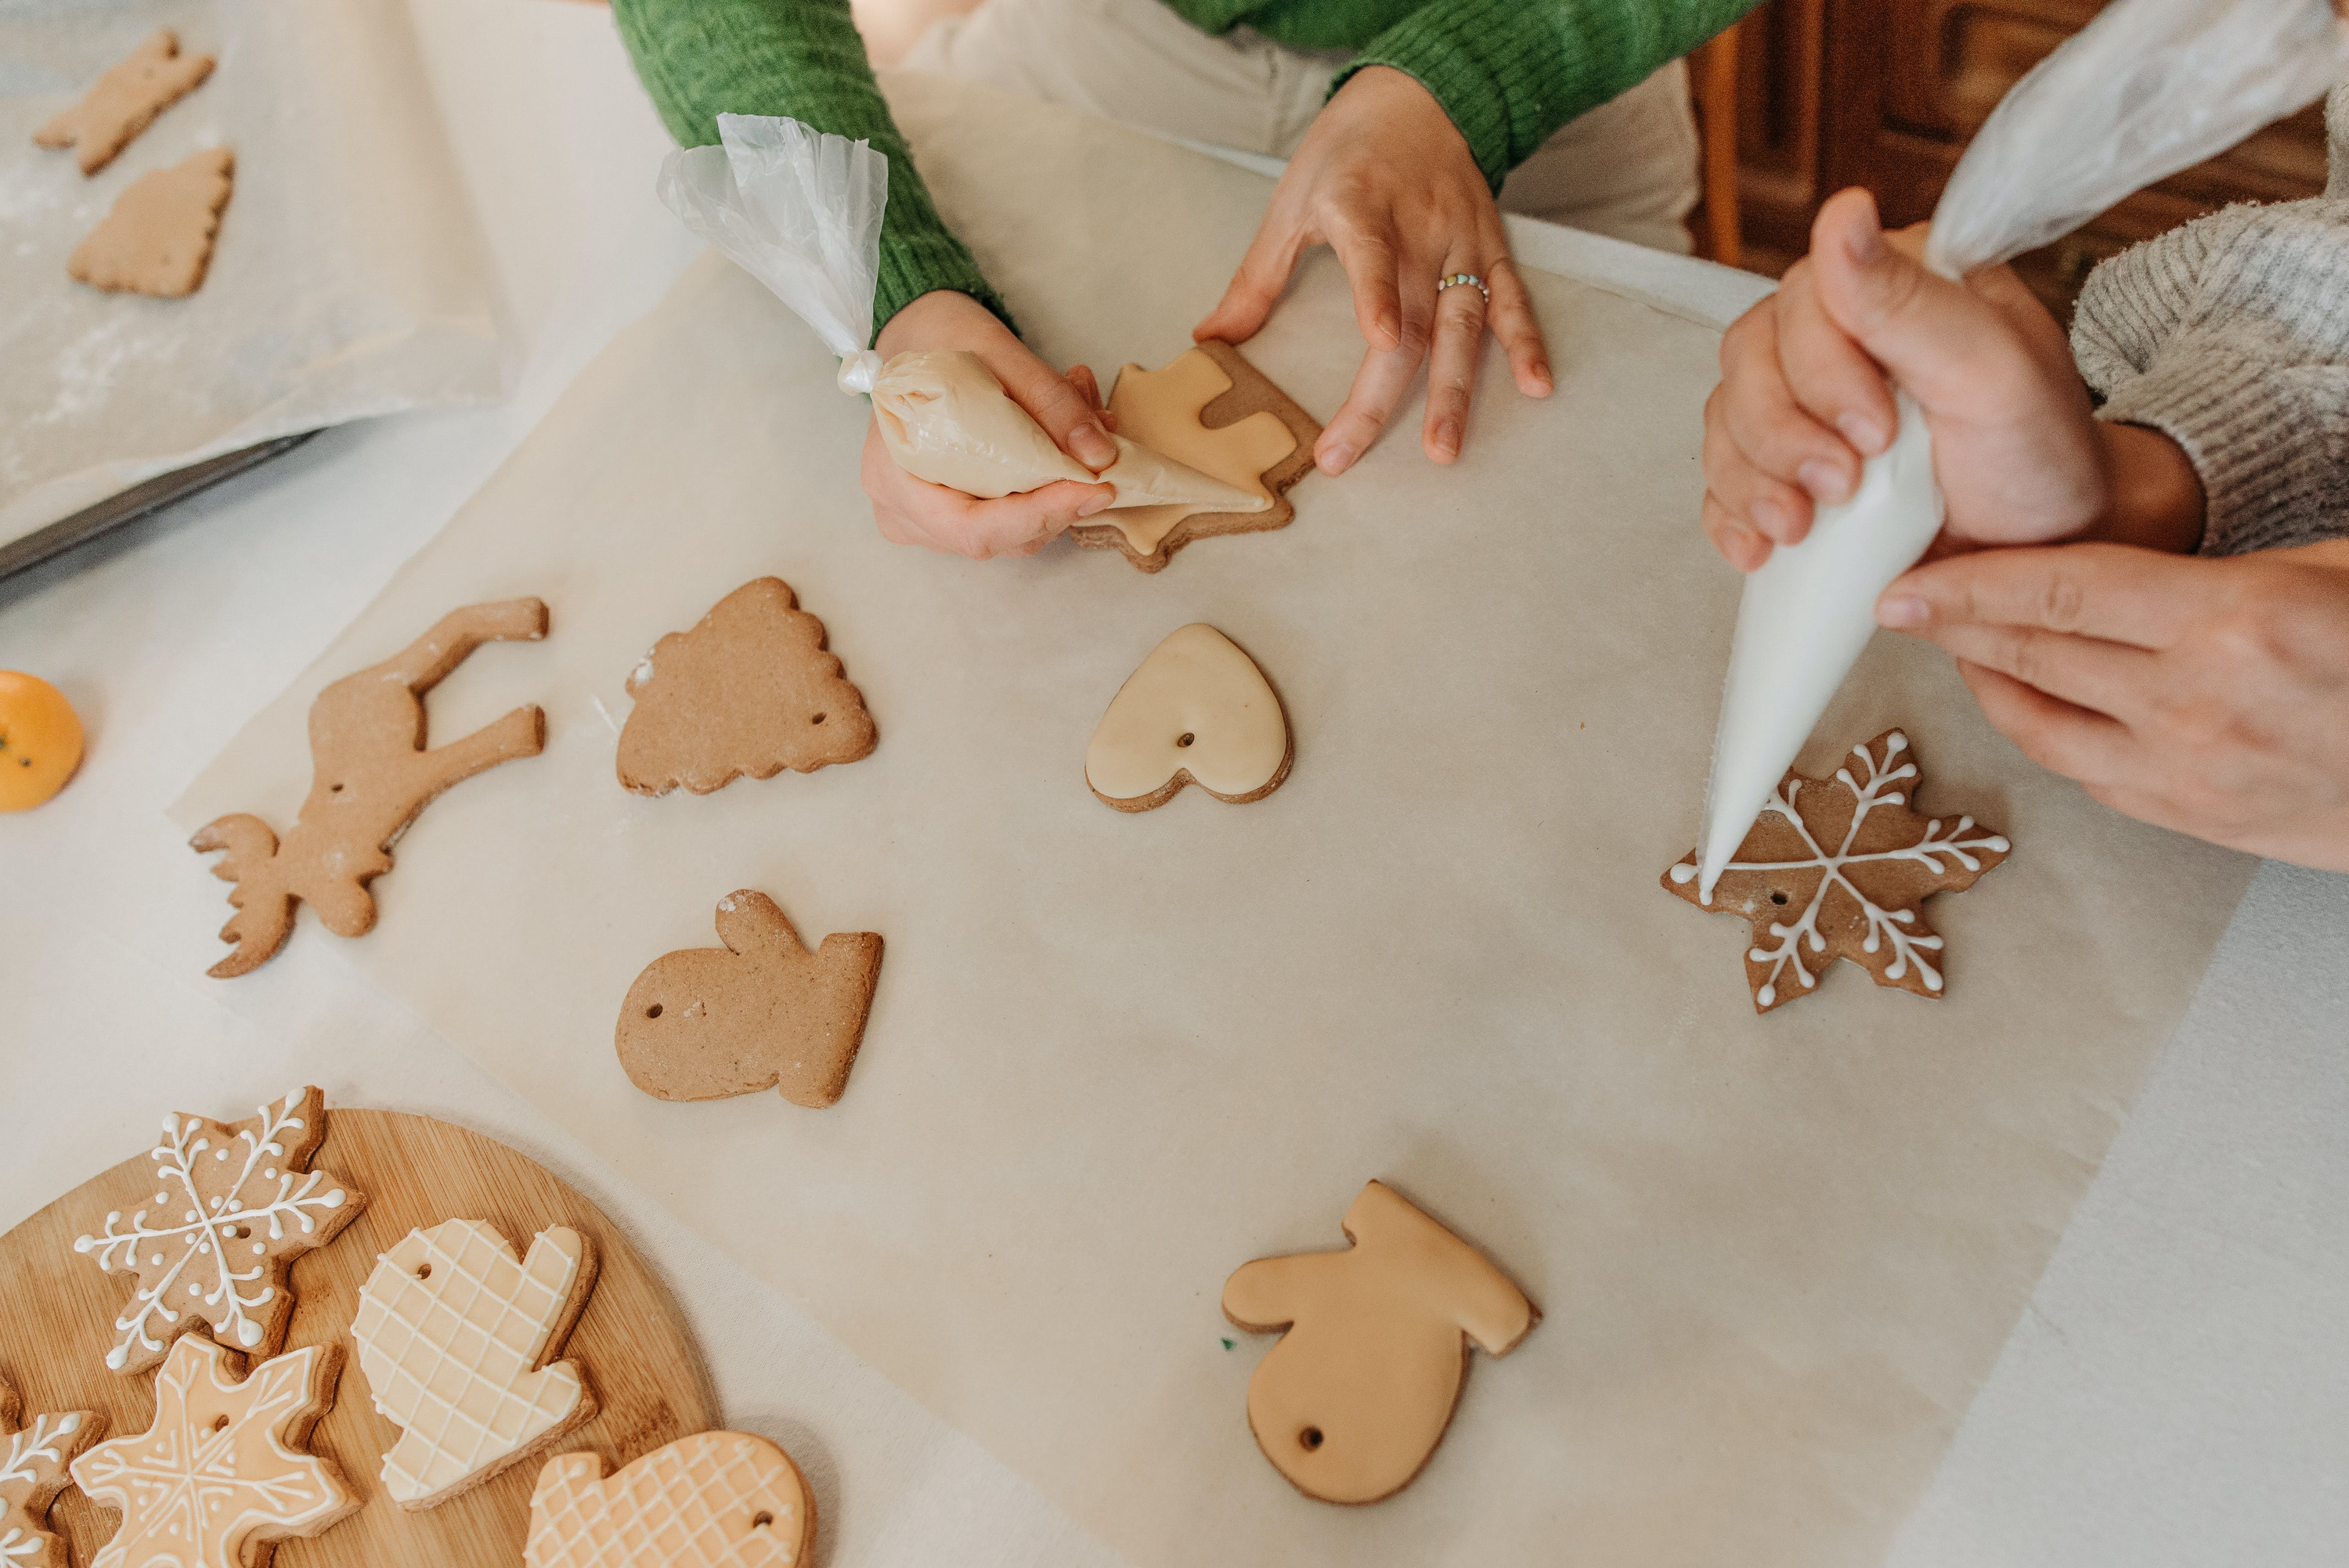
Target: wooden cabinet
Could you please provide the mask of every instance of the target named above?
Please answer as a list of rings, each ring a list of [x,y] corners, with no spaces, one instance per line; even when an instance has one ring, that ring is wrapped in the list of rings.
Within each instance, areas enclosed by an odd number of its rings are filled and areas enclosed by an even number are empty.
[[[1809,222],[1824,197],[1852,184],[1873,190],[1889,225],[1928,219],[1961,150],[2007,89],[2041,58],[2095,16],[2103,0],[1770,0],[1741,25],[1738,152],[1746,265],[1776,273],[1806,249]],[[2236,201],[2292,201],[2319,193],[2325,183],[2325,138],[2321,104],[2261,133],[2229,152],[2125,201],[2073,234],[2017,262],[2025,280],[2063,315],[2094,263],[2137,241]]]

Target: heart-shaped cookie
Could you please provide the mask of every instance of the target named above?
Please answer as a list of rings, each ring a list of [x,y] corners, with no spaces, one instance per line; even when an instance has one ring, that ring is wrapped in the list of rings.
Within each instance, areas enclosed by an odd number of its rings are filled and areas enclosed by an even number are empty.
[[[1124,811],[1142,811],[1160,806],[1190,782],[1227,803],[1259,799],[1278,787],[1288,772],[1294,752],[1281,705],[1265,676],[1247,653],[1209,624],[1193,623],[1166,637],[1125,682],[1107,709],[1088,748],[1085,771],[1089,787],[1103,802]]]

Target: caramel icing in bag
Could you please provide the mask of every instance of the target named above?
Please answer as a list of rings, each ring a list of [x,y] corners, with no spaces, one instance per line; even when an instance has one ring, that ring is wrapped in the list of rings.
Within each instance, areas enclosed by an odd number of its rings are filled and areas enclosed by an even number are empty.
[[[2211,156],[2314,99],[2349,70],[2349,32],[2324,0],[2119,0],[2024,77],[2002,101],[1964,153],[1935,211],[1926,263],[1952,279],[2049,242],[2141,188]],[[1901,394],[1898,438],[1868,464],[1850,500],[1820,510],[1811,535],[1799,546],[1781,546],[1746,580],[1724,689],[1700,840],[1699,893],[1703,903],[1874,633],[1875,598],[1922,557],[1940,530],[1943,502],[1933,474],[1931,440],[1916,403]]]
[[[720,114],[720,146],[675,150],[665,161],[656,188],[662,201],[693,230],[767,285],[843,360],[837,382],[844,393],[871,393],[885,444],[900,467],[916,477],[988,500],[1027,491],[1063,479],[1115,485],[1114,508],[1179,504],[1227,512],[1261,511],[1273,504],[1265,496],[1225,483],[1119,437],[1117,461],[1097,476],[1068,455],[1012,400],[978,356],[965,351],[916,351],[887,360],[869,349],[881,229],[887,195],[887,161],[866,142],[823,133],[788,118]]]

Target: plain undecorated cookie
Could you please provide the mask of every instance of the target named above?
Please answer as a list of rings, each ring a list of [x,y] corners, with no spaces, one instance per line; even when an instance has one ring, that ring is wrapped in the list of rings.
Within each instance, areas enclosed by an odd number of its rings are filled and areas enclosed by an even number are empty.
[[[785,1099],[812,1109],[828,1107],[840,1098],[857,1054],[882,962],[883,938],[873,933],[827,934],[815,953],[808,952],[784,912],[762,892],[740,889],[719,902],[715,924],[725,947],[679,950],[657,958],[639,975],[624,1001],[616,1032],[616,1048],[628,1078],[645,1093],[667,1100],[707,1100],[778,1088]]]
[[[660,797],[680,785],[696,794],[709,794],[741,776],[765,779],[788,768],[800,773],[859,759],[873,751],[878,733],[858,689],[846,679],[842,660],[826,650],[826,629],[818,618],[799,608],[792,587],[776,577],[754,580],[724,597],[693,629],[662,636],[626,684],[636,703],[617,743],[617,772],[623,786],[636,793]]]
[[[67,260],[68,276],[104,291],[137,293],[160,298],[185,297],[197,290],[206,274],[222,211],[230,200],[234,157],[226,148],[202,150],[171,168],[145,175],[122,191],[107,217],[75,249]]]
[[[38,128],[33,137],[36,144],[48,149],[73,148],[85,177],[103,169],[161,112],[206,79],[216,63],[210,55],[181,56],[176,34],[165,28],[149,36],[133,54],[104,73],[81,99]]]

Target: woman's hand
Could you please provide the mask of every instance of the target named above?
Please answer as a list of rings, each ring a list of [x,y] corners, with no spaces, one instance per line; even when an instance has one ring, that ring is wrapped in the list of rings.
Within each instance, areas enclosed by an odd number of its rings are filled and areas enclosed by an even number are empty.
[[[1262,327],[1306,248],[1331,244],[1351,284],[1357,325],[1370,347],[1345,403],[1317,441],[1316,459],[1325,473],[1340,474],[1375,440],[1402,403],[1423,360],[1430,366],[1423,448],[1436,463],[1450,463],[1460,454],[1485,331],[1499,339],[1523,393],[1544,397],[1553,387],[1547,353],[1527,293],[1513,264],[1498,210],[1468,146],[1436,99],[1412,77],[1389,67],[1369,67],[1351,77],[1319,114],[1277,186],[1263,222],[1223,300],[1195,330],[1195,337],[1243,342]],[[1462,272],[1482,278],[1491,293],[1490,306],[1474,286],[1437,290],[1441,279]]]
[[[881,532],[889,541],[983,559],[1031,554],[1079,520],[1105,510],[1115,498],[1114,486],[1062,480],[1023,493],[987,500],[916,478],[896,465],[874,423],[868,428],[861,474]],[[1038,358],[996,316],[967,294],[942,290],[923,294],[895,315],[876,337],[875,348],[885,356],[915,349],[965,349],[978,354],[1007,392],[1070,455],[1097,472],[1117,459],[1096,380],[1081,365],[1061,377]]]
[[[1760,567],[1775,543],[1798,543],[1808,534],[1815,504],[1845,500],[1857,484],[1862,460],[1889,446],[1898,424],[1888,373],[1919,401],[1933,436],[1936,472],[1949,508],[1942,550],[2095,537],[2189,550],[2201,538],[2201,489],[2183,454],[2158,433],[2096,421],[2062,329],[2008,268],[1985,269],[1959,284],[1922,266],[1923,227],[1887,236],[1866,191],[1846,191],[1821,208],[1809,256],[1789,270],[1777,293],[1734,323],[1722,342],[1723,379],[1705,409],[1703,526],[1722,554],[1743,571]]]
[[[2037,763],[2080,781],[2092,797],[2131,816],[2234,848],[2324,869],[2349,871],[2349,540],[2226,559],[2183,558],[2106,544],[1982,552],[1924,565],[1894,583],[1878,603],[1880,624],[1934,642],[1951,653],[1991,722]]]

